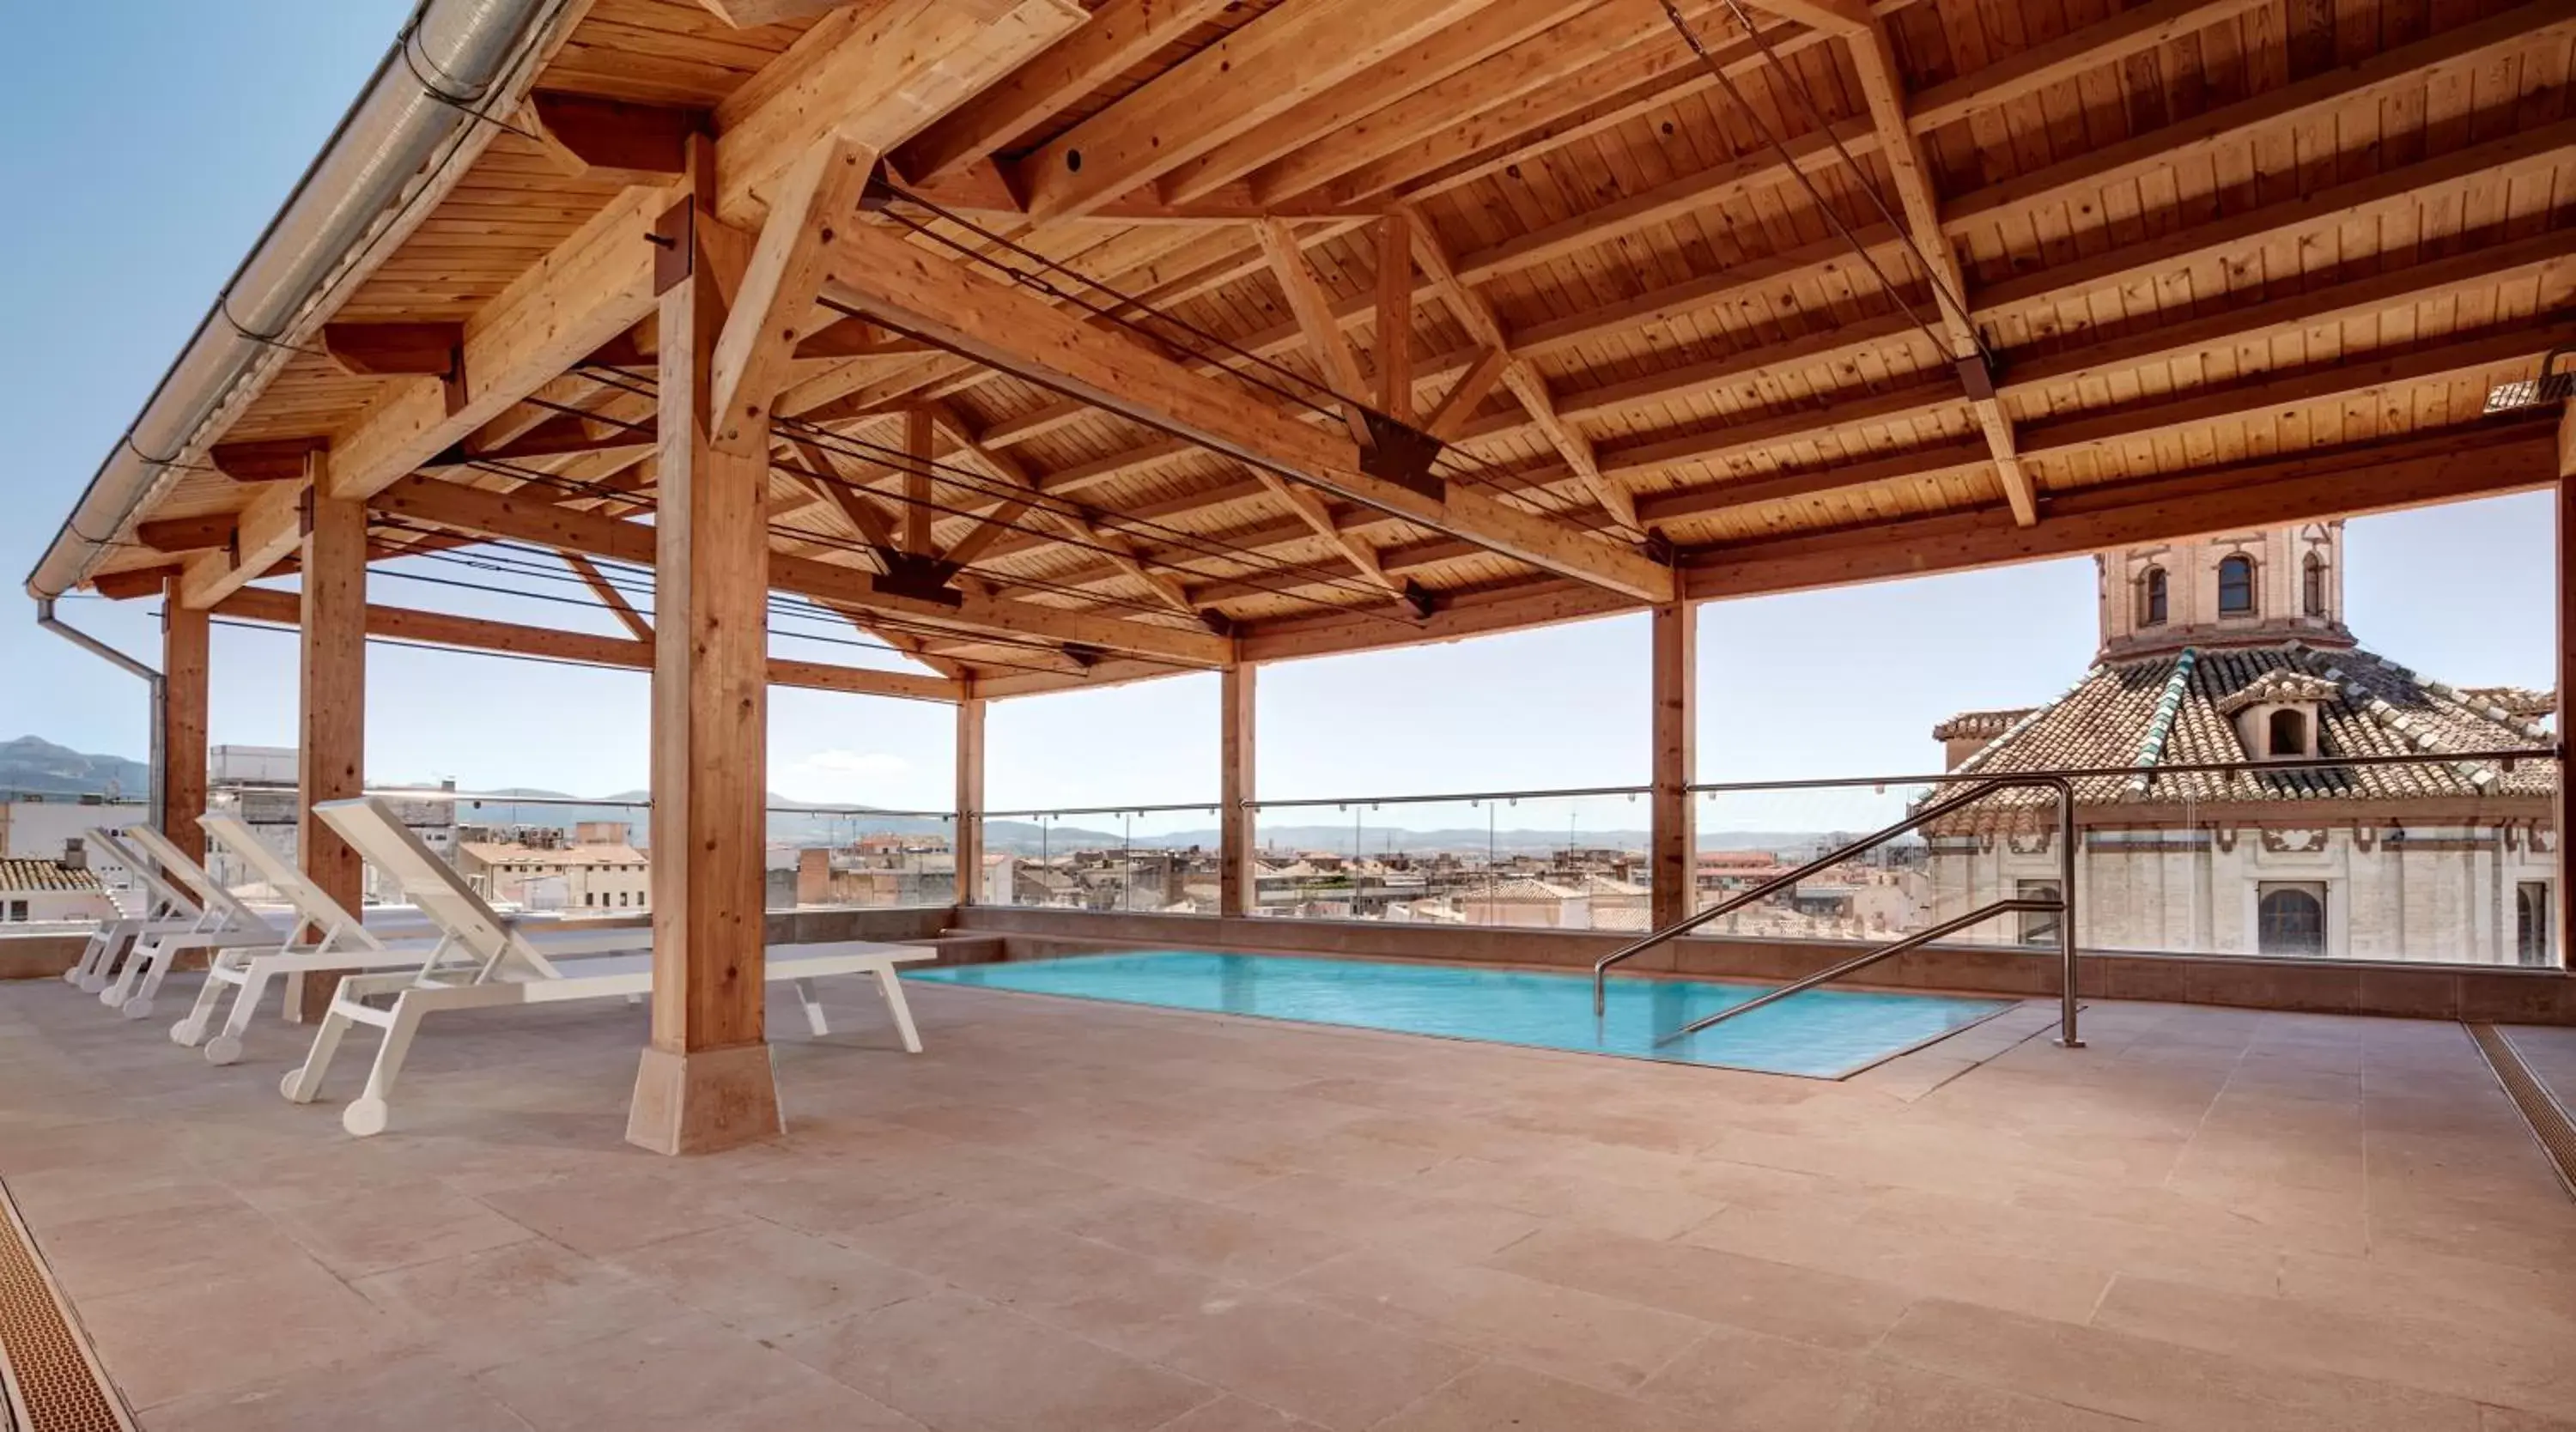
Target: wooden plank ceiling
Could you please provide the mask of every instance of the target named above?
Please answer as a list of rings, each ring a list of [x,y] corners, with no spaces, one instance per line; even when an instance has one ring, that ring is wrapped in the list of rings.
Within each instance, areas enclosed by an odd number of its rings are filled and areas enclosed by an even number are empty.
[[[2576,336],[2576,116],[2567,105],[2575,0],[1779,0],[1768,8],[1676,0],[1704,64],[1658,0],[971,0],[862,0],[743,30],[696,0],[590,0],[509,126],[330,318],[456,326],[486,415],[461,446],[485,462],[379,472],[379,552],[501,535],[608,556],[653,499],[650,322],[568,365],[501,329],[584,243],[633,242],[677,180],[612,158],[621,134],[649,153],[672,108],[716,135],[724,217],[756,229],[768,181],[725,167],[793,144],[780,128],[828,104],[885,154],[899,199],[865,225],[984,280],[1059,264],[1010,294],[1118,334],[1167,373],[1365,455],[1360,404],[1447,436],[1445,501],[1381,501],[1374,479],[1261,460],[1025,364],[957,356],[904,325],[819,313],[774,409],[773,541],[806,590],[943,674],[1000,694],[1465,633],[1640,605],[1656,588],[1709,596],[1880,577],[2296,515],[2521,487],[2556,475],[2545,422],[2486,415],[2488,393]],[[163,495],[99,573],[113,591],[179,565],[209,601],[272,569],[303,443],[359,452],[425,376],[363,375],[316,343],[238,412],[221,449]],[[999,37],[955,42],[988,66],[954,93],[897,92],[863,52],[931,10]],[[932,574],[961,604],[880,600],[833,571]],[[458,517],[457,488],[517,497]]]

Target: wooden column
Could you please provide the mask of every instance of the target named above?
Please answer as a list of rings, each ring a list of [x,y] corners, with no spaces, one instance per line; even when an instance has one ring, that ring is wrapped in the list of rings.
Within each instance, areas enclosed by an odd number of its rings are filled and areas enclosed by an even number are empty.
[[[1655,607],[1652,620],[1652,665],[1651,924],[1659,929],[1695,912],[1696,849],[1694,803],[1689,787],[1696,779],[1695,746],[1696,607],[1686,601]]]
[[[717,222],[708,203],[711,143],[692,143],[699,190],[688,271],[660,297],[658,392],[659,456],[651,761],[650,870],[654,973],[650,1043],[642,1055],[630,1110],[628,1141],[665,1153],[712,1151],[777,1136],[782,1126],[764,1024],[766,616],[768,570],[766,434],[735,455],[715,447],[709,372],[731,289],[751,251],[750,237]]]
[[[2552,884],[2552,936],[2562,965],[2576,970],[2576,924],[2576,880],[2571,880],[2569,833],[2576,806],[2570,795],[2569,762],[2562,757],[2569,744],[2571,701],[2576,701],[2576,402],[2571,402],[2562,420],[2559,437],[2560,480],[2556,487],[2556,573],[2555,693],[2558,707],[2553,721],[2562,753],[2553,826],[2558,869]]]
[[[200,863],[204,859],[204,832],[197,819],[206,812],[208,760],[209,611],[183,606],[177,578],[165,584],[164,605],[163,699],[159,747],[164,766],[161,778],[161,825],[163,836]]]
[[[1252,913],[1256,864],[1254,859],[1256,818],[1246,803],[1255,800],[1256,667],[1239,662],[1223,669],[1221,695],[1220,915],[1237,918]]]
[[[957,814],[953,846],[956,874],[955,903],[963,907],[982,903],[983,844],[981,819],[984,803],[986,700],[973,695],[971,682],[967,683],[967,693],[957,704],[955,767],[955,807]]]
[[[363,904],[364,867],[357,853],[312,813],[314,804],[362,794],[364,735],[366,576],[366,521],[363,501],[329,496],[326,453],[313,453],[306,460],[308,518],[301,548],[298,850],[302,872],[343,907],[355,911]],[[302,1006],[308,1020],[326,1014],[339,976],[323,974],[301,980]]]

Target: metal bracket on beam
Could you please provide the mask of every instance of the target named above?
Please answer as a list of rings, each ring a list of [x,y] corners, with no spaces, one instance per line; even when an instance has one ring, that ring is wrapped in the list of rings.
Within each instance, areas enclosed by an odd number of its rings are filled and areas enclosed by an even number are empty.
[[[932,558],[899,552],[882,551],[877,554],[886,567],[885,573],[873,579],[876,589],[888,594],[955,607],[962,605],[963,595],[949,584],[960,569],[957,565]]]
[[[665,293],[692,275],[694,259],[694,226],[695,202],[684,197],[663,212],[646,238],[657,247],[654,263],[654,290],[657,296]]]
[[[1997,396],[1998,369],[1989,355],[1982,352],[1955,360],[1955,368],[1969,398],[1975,402],[1993,401]]]
[[[1435,501],[1445,498],[1445,485],[1431,470],[1445,447],[1439,438],[1371,409],[1362,409],[1363,418],[1372,440],[1360,457],[1358,466],[1369,475],[1397,483]]]
[[[1066,643],[1061,652],[1078,667],[1086,671],[1096,666],[1102,659],[1103,653],[1100,649],[1073,643]]]
[[[1417,619],[1427,619],[1436,613],[1439,603],[1437,595],[1410,578],[1405,581],[1401,595],[1402,599]]]
[[[1643,552],[1651,560],[1668,567],[1677,565],[1679,558],[1678,548],[1660,526],[1648,529],[1640,545]]]
[[[1200,609],[1197,613],[1197,618],[1204,627],[1214,635],[1223,636],[1230,636],[1234,634],[1234,624],[1232,619],[1213,607]]]

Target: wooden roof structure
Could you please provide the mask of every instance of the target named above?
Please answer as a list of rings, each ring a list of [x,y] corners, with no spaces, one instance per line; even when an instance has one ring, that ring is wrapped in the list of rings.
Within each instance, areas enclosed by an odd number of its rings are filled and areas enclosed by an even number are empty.
[[[2575,0],[1477,0],[571,0],[465,138],[114,533],[66,533],[88,586],[259,620],[292,620],[293,597],[248,584],[294,565],[308,483],[366,501],[373,558],[497,540],[566,553],[614,610],[626,604],[598,564],[654,562],[656,293],[671,282],[674,206],[694,192],[740,252],[713,393],[769,465],[770,587],[824,605],[919,663],[928,676],[772,662],[772,679],[935,699],[1018,694],[1456,636],[1655,605],[1904,575],[2535,486],[2559,476],[2555,402],[2491,413],[2490,395],[2576,339],[2576,113],[2568,103]],[[651,666],[650,630],[627,609],[628,642],[376,606],[370,632]]]

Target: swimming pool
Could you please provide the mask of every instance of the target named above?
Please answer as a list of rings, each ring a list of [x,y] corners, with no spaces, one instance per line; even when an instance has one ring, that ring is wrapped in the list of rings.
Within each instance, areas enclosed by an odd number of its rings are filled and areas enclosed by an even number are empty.
[[[1763,994],[1762,986],[1661,979],[1614,979],[1607,990],[1607,1015],[1595,1024],[1587,976],[1458,966],[1179,951],[1151,951],[945,967],[904,972],[909,980],[1409,1033],[1812,1077],[1840,1078],[1992,1016],[2011,1005],[2010,1000],[1822,989],[1795,996],[1667,1046],[1654,1040],[1700,1016]]]

